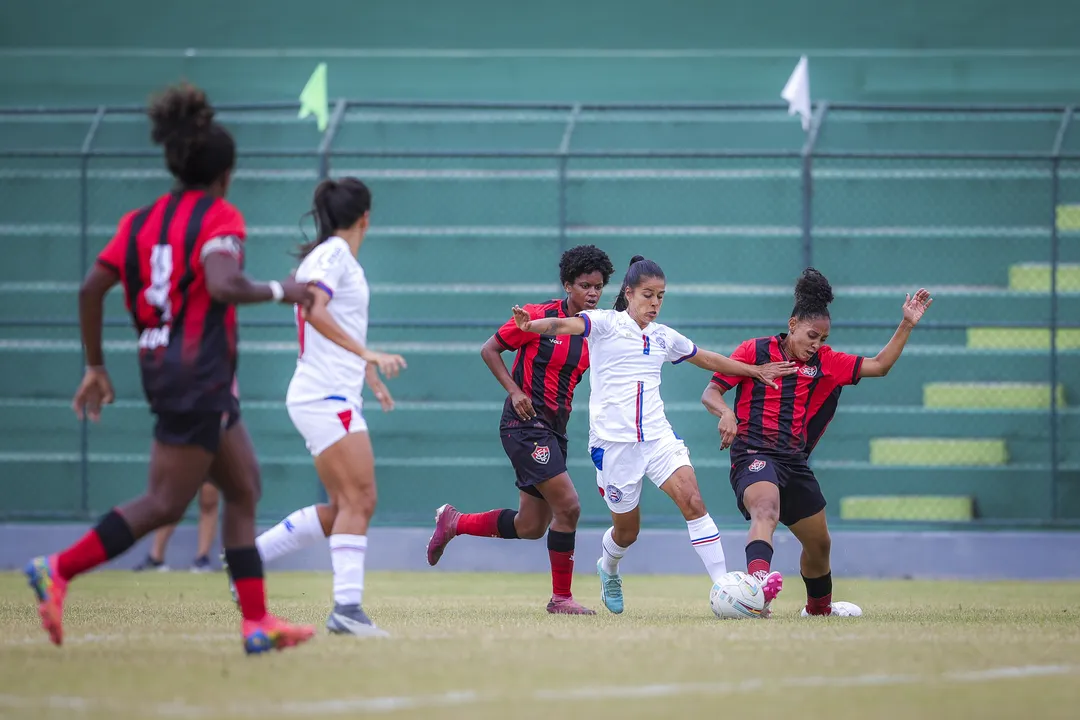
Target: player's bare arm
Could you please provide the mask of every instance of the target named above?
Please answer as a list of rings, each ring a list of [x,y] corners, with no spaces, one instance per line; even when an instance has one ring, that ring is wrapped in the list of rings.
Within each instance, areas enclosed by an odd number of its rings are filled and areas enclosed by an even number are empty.
[[[719,419],[718,428],[721,438],[720,450],[728,449],[737,434],[737,420],[734,411],[728,406],[723,398],[724,390],[714,383],[710,382],[703,393],[701,400],[708,411]]]
[[[773,382],[776,378],[794,374],[797,366],[792,362],[779,362],[760,365],[752,365],[733,360],[721,354],[706,350],[699,349],[697,353],[687,361],[699,367],[726,375],[754,378],[775,389],[779,387]]]
[[[504,349],[493,335],[484,344],[481,349],[481,355],[489,370],[511,398],[511,403],[515,412],[521,420],[529,420],[537,415],[529,397],[512,379],[501,356]]]
[[[586,322],[582,317],[560,318],[545,318],[532,320],[527,312],[519,306],[514,306],[513,311],[515,322],[518,328],[523,331],[549,336],[572,335],[583,335],[586,330]]]
[[[260,283],[253,281],[245,275],[235,254],[223,250],[209,253],[204,260],[204,269],[207,289],[212,298],[217,302],[235,305],[268,302],[276,299],[286,303],[305,304],[309,298],[306,287],[290,278],[280,283]]]
[[[888,344],[874,358],[866,358],[863,362],[860,369],[860,377],[883,377],[887,375],[899,358],[909,338],[911,333],[933,301],[928,290],[920,289],[913,297],[908,294],[902,307],[903,319]]]
[[[88,273],[79,291],[79,312],[83,343],[86,354],[86,371],[73,400],[73,409],[80,420],[87,416],[94,421],[99,421],[102,404],[111,404],[115,398],[111,381],[105,368],[102,344],[103,310],[104,299],[110,289],[120,281],[119,274],[100,264],[95,264]]]
[[[310,307],[302,311],[304,318],[318,333],[338,346],[372,364],[377,365],[380,372],[388,378],[396,377],[401,369],[405,369],[407,365],[403,357],[399,355],[379,352],[363,346],[340,326],[327,308],[332,296],[323,289],[315,285],[309,286],[312,299]]]

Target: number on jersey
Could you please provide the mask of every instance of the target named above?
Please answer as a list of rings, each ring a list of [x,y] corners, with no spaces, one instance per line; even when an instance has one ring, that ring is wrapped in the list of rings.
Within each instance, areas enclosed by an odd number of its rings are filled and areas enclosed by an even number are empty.
[[[150,258],[151,278],[151,285],[144,291],[144,296],[148,304],[158,309],[162,322],[167,323],[172,321],[170,298],[172,284],[173,264],[173,258],[172,247],[167,244],[155,244],[152,249]]]

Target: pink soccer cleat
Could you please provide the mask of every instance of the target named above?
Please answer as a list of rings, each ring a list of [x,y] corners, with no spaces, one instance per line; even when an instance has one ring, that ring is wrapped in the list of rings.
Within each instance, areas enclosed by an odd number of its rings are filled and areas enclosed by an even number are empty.
[[[585,607],[576,602],[572,596],[552,596],[547,606],[547,612],[553,614],[584,615],[596,615],[595,611]]]
[[[430,566],[436,565],[442,556],[446,546],[456,535],[457,523],[461,513],[451,505],[445,504],[436,510],[435,519],[435,529],[429,540],[427,547],[427,560]]]
[[[63,631],[62,623],[63,617],[63,606],[68,582],[61,578],[56,567],[56,555],[37,557],[30,561],[24,570],[30,587],[35,593],[39,602],[38,610],[44,628],[48,633],[51,641],[58,646],[62,645]]]
[[[771,617],[771,603],[781,591],[783,587],[783,578],[779,572],[773,571],[766,574],[764,578],[757,578],[762,586],[765,602],[761,616],[764,620]]]
[[[242,630],[245,652],[250,655],[263,653],[272,650],[281,650],[299,645],[311,639],[315,633],[315,626],[303,625],[293,625],[280,618],[268,614],[260,621],[243,620]]]

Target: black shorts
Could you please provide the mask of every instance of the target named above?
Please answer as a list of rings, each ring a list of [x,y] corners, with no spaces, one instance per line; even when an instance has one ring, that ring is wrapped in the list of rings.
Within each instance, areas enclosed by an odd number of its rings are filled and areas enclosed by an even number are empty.
[[[566,472],[566,464],[567,440],[551,430],[539,427],[518,427],[500,430],[503,447],[516,473],[516,485],[520,490],[538,498],[544,497],[534,486]]]
[[[770,482],[778,487],[780,495],[780,522],[787,526],[814,515],[824,509],[827,504],[815,475],[802,458],[780,459],[760,454],[748,454],[733,459],[730,475],[730,481],[738,502],[738,507],[748,521],[750,516],[743,502],[743,495],[748,487],[758,482]]]
[[[240,419],[239,408],[228,411],[158,412],[154,432],[154,439],[165,445],[198,445],[212,454],[217,454],[222,433],[235,425]]]

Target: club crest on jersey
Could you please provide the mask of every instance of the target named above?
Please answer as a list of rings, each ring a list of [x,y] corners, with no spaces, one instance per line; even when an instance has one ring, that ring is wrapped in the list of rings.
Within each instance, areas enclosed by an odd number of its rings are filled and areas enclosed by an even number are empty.
[[[666,342],[664,336],[654,336],[652,342],[654,342],[658,347],[662,349],[666,349]]]
[[[550,457],[550,451],[549,446],[537,446],[532,453],[532,457],[537,463],[546,465],[549,461]]]
[[[766,461],[761,459],[757,459],[749,464],[748,469],[751,472],[758,472],[766,467]]]
[[[621,502],[623,496],[620,490],[613,485],[608,484],[606,488],[607,499],[613,503],[617,503]]]
[[[817,375],[818,369],[816,366],[804,366],[799,369],[800,374],[806,377],[812,378]]]

